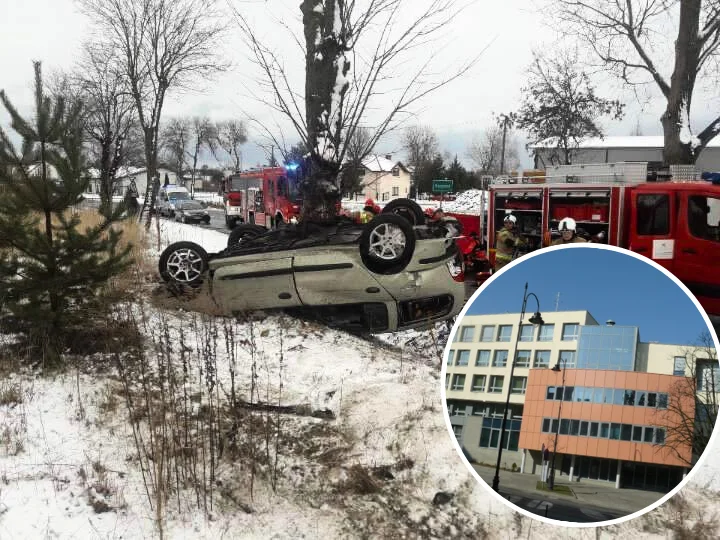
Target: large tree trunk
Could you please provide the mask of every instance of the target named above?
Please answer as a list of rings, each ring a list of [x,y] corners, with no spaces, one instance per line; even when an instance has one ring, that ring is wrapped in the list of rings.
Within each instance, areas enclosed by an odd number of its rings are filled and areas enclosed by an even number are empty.
[[[347,88],[347,82],[337,85],[350,68],[345,56],[345,47],[341,42],[340,29],[334,27],[338,0],[324,2],[320,0],[304,0],[301,5],[306,45],[306,76],[305,89],[307,140],[311,156],[308,162],[309,174],[302,188],[303,196],[303,219],[329,218],[337,213],[336,206],[340,199],[338,184],[339,160],[338,152],[340,141],[342,121],[342,96]]]
[[[697,75],[699,52],[701,46],[698,34],[699,30],[701,0],[684,0],[680,5],[680,14],[678,38],[675,44],[675,64],[667,100],[667,107],[661,118],[664,134],[664,144],[663,157],[665,165],[684,164],[694,164],[702,148],[696,138],[690,134],[689,115],[691,108],[691,100]]]

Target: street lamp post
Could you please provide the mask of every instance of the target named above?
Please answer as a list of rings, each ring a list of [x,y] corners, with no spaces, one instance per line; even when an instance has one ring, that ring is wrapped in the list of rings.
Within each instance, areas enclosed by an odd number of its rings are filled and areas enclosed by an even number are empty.
[[[529,320],[529,322],[535,325],[542,325],[544,322],[541,316],[539,306],[539,298],[533,293],[528,293],[528,283],[526,282],[524,290],[524,295],[513,353],[511,357],[511,367],[509,385],[501,427],[500,437],[498,443],[498,454],[495,472],[492,487],[494,491],[498,492],[499,488],[499,473],[507,420],[509,412],[510,400],[512,389],[512,382],[515,365],[515,359],[523,320],[525,313],[528,297],[533,296],[537,304],[537,310]]]
[[[562,380],[563,396],[559,403],[559,406],[557,422],[555,433],[550,473],[547,484],[550,490],[554,490],[555,461],[555,457],[557,452],[558,437],[560,429],[561,414],[562,406],[565,397],[564,395],[566,367],[567,359],[559,359],[557,364],[551,370],[558,373],[561,369],[560,366],[560,362],[562,362]]]

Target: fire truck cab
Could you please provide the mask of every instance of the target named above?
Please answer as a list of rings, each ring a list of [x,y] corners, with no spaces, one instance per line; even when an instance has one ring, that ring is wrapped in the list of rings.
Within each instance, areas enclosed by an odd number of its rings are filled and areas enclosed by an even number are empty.
[[[709,315],[720,316],[720,233],[720,185],[696,179],[648,182],[642,170],[633,171],[630,163],[627,170],[610,178],[603,174],[580,175],[574,174],[518,179],[521,183],[496,184],[490,187],[488,237],[493,248],[495,236],[508,212],[516,216],[519,233],[526,238],[529,251],[549,246],[556,235],[559,221],[568,216],[576,221],[579,234],[588,240],[622,247],[650,258],[677,276],[697,298]],[[494,263],[494,249],[490,249],[490,262]]]
[[[248,170],[228,176],[222,181],[222,191],[226,226],[231,229],[238,223],[256,224],[270,229],[275,227],[280,223],[289,221],[300,214],[301,204],[299,197],[299,172],[297,167],[290,165],[281,167],[268,167]]]

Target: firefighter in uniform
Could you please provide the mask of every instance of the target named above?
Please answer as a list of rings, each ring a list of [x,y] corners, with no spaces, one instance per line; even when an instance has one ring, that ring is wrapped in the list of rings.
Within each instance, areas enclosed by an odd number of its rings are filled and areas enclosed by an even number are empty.
[[[369,198],[365,202],[365,206],[362,211],[360,215],[360,221],[363,225],[369,222],[379,213],[379,208],[375,203],[373,199]]]
[[[561,233],[561,237],[553,241],[550,245],[562,245],[572,243],[586,243],[587,241],[577,235],[577,226],[574,219],[568,217],[563,219],[559,222],[558,229]]]
[[[515,257],[515,250],[521,246],[525,245],[525,241],[520,237],[515,228],[517,220],[515,215],[509,214],[504,217],[504,227],[496,233],[495,273],[512,261]]]

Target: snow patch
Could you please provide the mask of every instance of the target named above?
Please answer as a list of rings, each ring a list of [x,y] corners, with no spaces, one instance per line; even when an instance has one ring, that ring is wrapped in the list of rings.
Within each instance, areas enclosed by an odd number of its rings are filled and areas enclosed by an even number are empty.
[[[679,138],[681,143],[690,145],[693,150],[701,145],[700,141],[698,137],[693,135],[690,127],[689,112],[683,103],[681,107],[679,127],[680,125],[680,131]]]

